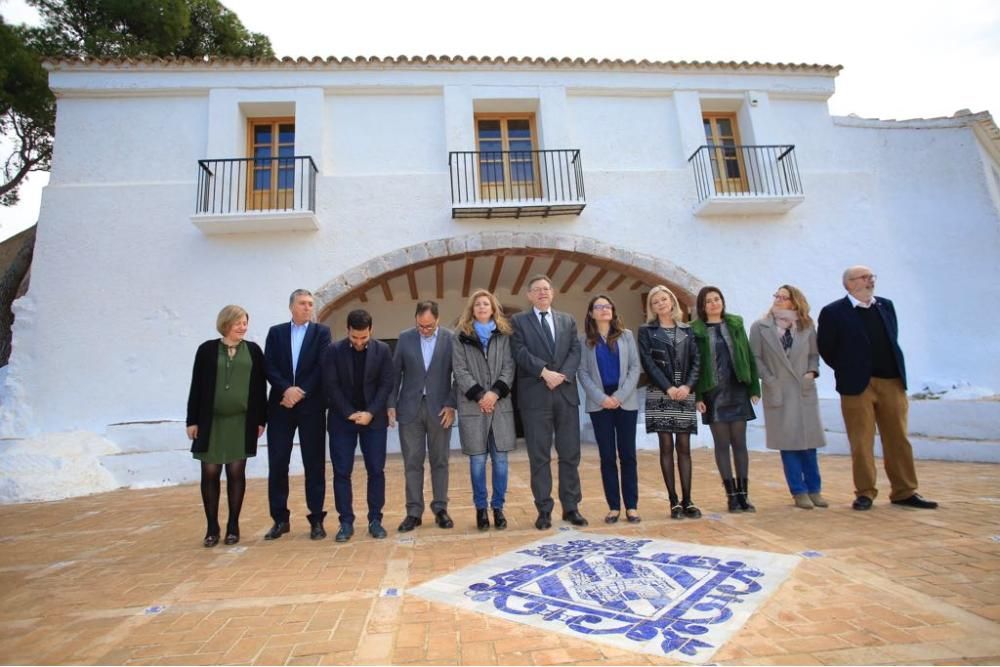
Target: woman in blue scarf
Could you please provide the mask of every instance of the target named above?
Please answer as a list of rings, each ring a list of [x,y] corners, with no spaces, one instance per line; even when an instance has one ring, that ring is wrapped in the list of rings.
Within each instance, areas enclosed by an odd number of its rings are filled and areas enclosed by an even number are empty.
[[[457,344],[453,346],[453,373],[458,390],[458,426],[462,452],[470,457],[470,471],[478,530],[488,530],[490,524],[487,506],[486,457],[492,458],[492,476],[493,490],[490,502],[496,529],[501,530],[508,526],[503,510],[508,479],[507,453],[516,447],[516,433],[510,391],[513,384],[515,368],[510,346],[511,327],[495,297],[488,290],[480,289],[472,294],[457,323]]]

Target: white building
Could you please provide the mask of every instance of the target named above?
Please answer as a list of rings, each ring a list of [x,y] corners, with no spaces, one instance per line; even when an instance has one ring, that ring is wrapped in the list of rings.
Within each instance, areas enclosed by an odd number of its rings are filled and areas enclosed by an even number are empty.
[[[240,303],[251,312],[250,338],[262,343],[268,326],[287,318],[287,294],[301,286],[317,293],[320,316],[340,337],[347,311],[362,306],[373,312],[376,336],[390,340],[411,323],[416,299],[437,298],[446,321],[455,319],[470,289],[487,286],[512,310],[525,306],[523,279],[536,272],[550,273],[557,289],[556,306],[582,317],[587,298],[598,291],[611,294],[633,329],[642,321],[642,296],[654,283],[670,284],[688,303],[705,283],[723,288],[729,309],[752,320],[768,307],[775,287],[787,281],[803,288],[815,309],[840,296],[843,267],[864,262],[879,272],[878,291],[896,300],[911,389],[960,383],[996,388],[1000,370],[1000,312],[1000,133],[988,112],[902,122],[831,117],[826,106],[840,67],[814,65],[453,58],[244,61],[64,61],[47,64],[58,100],[57,135],[51,178],[43,196],[30,292],[15,304],[14,351],[0,395],[0,436],[21,439],[75,428],[107,437],[125,450],[153,450],[131,461],[131,468],[182,466],[188,455],[181,428],[193,354],[198,342],[214,336],[214,315],[227,303]],[[820,388],[832,397],[832,373],[825,373]]]

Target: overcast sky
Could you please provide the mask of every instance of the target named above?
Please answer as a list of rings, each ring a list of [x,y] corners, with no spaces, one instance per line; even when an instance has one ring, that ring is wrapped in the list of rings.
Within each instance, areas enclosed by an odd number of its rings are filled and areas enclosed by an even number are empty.
[[[623,0],[598,2],[554,0],[511,0],[489,3],[472,0],[400,0],[363,2],[354,0],[222,0],[251,30],[268,34],[278,56],[428,55],[582,57],[662,60],[749,61],[810,63],[843,65],[830,106],[832,114],[885,118],[949,116],[961,108],[1000,114],[1000,3],[996,0],[956,0],[933,2],[922,0],[843,0],[821,3],[804,0],[714,0],[710,2]],[[46,177],[34,176],[17,209],[0,209],[0,240],[36,220],[41,186]],[[0,0],[0,12],[9,23],[32,21],[35,16],[22,0]]]

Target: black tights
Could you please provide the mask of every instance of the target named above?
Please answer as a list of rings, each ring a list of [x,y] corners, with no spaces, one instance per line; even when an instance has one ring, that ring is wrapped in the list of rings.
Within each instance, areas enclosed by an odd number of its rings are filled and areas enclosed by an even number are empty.
[[[662,475],[667,488],[671,506],[678,505],[678,497],[676,491],[674,469],[674,451],[676,447],[677,461],[682,491],[682,496],[686,504],[691,501],[692,463],[690,449],[690,434],[684,433],[671,433],[659,432],[658,436],[659,440],[659,458]]]
[[[730,448],[732,452],[732,458],[735,463],[736,477],[742,479],[748,478],[749,458],[746,438],[747,424],[744,420],[734,422],[720,422],[711,424],[710,427],[714,442],[714,451],[717,467],[723,480],[730,480],[734,478],[733,467],[730,461]]]
[[[201,462],[201,492],[207,523],[207,535],[220,535],[220,529],[218,518],[218,514],[221,490],[221,477],[223,464]],[[229,515],[227,533],[238,533],[239,527],[239,517],[243,502],[246,482],[245,477],[246,460],[242,459],[225,464]]]

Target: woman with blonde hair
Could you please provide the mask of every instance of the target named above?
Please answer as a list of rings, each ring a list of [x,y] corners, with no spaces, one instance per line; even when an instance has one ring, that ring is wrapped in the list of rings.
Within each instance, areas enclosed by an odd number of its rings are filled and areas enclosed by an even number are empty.
[[[749,341],[762,382],[767,448],[779,450],[787,483],[796,507],[808,510],[829,506],[821,494],[821,481],[816,449],[825,446],[825,437],[820,419],[816,380],[819,374],[819,359],[816,330],[809,312],[810,308],[806,296],[796,287],[786,284],[780,286],[773,295],[773,304],[770,310],[750,327]]]
[[[652,288],[647,298],[647,313],[649,320],[639,328],[639,354],[642,366],[649,379],[645,404],[646,433],[658,433],[661,472],[668,491],[671,519],[699,518],[702,514],[691,498],[692,465],[690,450],[690,435],[697,432],[697,422],[694,389],[699,379],[699,358],[690,326],[682,321],[683,314],[675,295],[667,286],[659,285]],[[682,494],[679,499],[675,488],[674,460],[675,449]]]
[[[201,492],[207,525],[203,546],[212,548],[218,544],[220,536],[218,517],[222,468],[226,470],[229,514],[225,539],[227,545],[236,544],[240,540],[239,519],[245,492],[245,475],[246,459],[256,455],[257,440],[263,433],[266,422],[267,402],[263,352],[256,343],[244,340],[248,327],[248,312],[240,306],[228,305],[221,310],[217,317],[216,327],[221,336],[202,343],[196,352],[188,401],[186,423],[193,457],[201,461]]]
[[[486,458],[492,459],[492,495],[489,504],[492,509],[495,529],[503,531],[508,525],[503,511],[508,480],[507,452],[516,448],[516,435],[513,408],[510,396],[515,370],[510,344],[512,328],[495,296],[486,289],[478,289],[470,297],[456,325],[456,343],[453,347],[453,374],[458,391],[458,430],[463,453],[470,457],[470,473],[478,530],[488,530],[490,525],[487,507]]]

